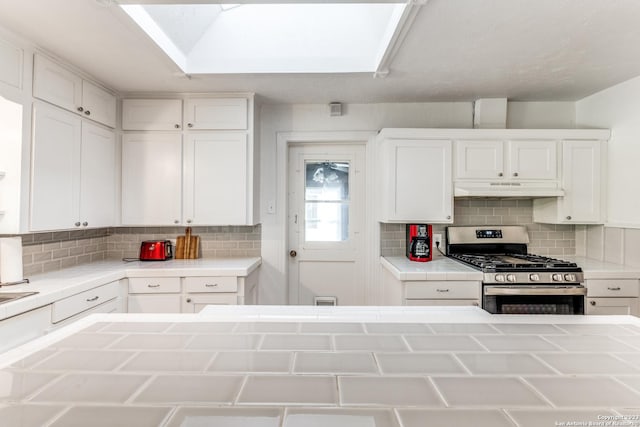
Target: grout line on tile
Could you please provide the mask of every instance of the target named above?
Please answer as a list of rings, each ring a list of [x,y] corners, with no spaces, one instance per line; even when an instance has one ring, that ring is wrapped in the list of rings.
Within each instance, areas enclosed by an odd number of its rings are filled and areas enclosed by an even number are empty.
[[[508,421],[512,423],[514,426],[519,427],[520,427],[520,425],[511,415],[507,409],[503,408],[499,411],[504,414]],[[508,409],[512,409],[514,408],[510,408]]]
[[[440,389],[439,389],[431,376],[428,376],[424,377],[425,381],[429,383],[433,388],[443,403],[446,408],[450,408],[451,407],[445,398],[443,394]]]
[[[411,347],[411,346],[406,338],[406,337],[403,333],[400,337],[405,346],[409,353],[412,353],[416,351]]]
[[[132,351],[132,355],[127,358],[122,362],[111,370],[110,372],[119,372],[122,368],[136,357],[144,352],[142,351]]]
[[[371,352],[370,354],[373,356],[374,362],[376,366],[378,372],[377,372],[379,376],[383,376],[384,374],[378,358],[376,352]]]
[[[52,425],[71,409],[73,408],[73,405],[67,405],[62,407],[60,411],[57,413],[45,423],[42,427],[48,427]]]
[[[434,330],[430,324],[424,324],[424,325],[430,333],[430,334],[435,335],[437,335],[435,330]]]
[[[202,372],[205,373],[209,373],[209,371],[212,367],[217,358],[220,353],[220,351],[216,351],[211,354],[209,361],[205,365]]]
[[[543,340],[549,343],[559,350],[558,351],[566,353],[570,353],[571,351],[562,347],[558,344],[557,344],[546,338],[546,335],[535,335],[537,336]]]
[[[536,360],[541,363],[545,366],[549,368],[556,374],[560,375],[564,375],[563,373],[556,369],[540,357],[539,357],[537,353],[530,353],[531,356]],[[553,353],[548,353],[551,354],[559,354],[556,352],[551,352]]]
[[[294,351],[293,353],[293,357],[290,357],[289,366],[289,372],[290,374],[294,374],[295,370],[295,364],[296,366],[299,351]]]
[[[231,404],[232,408],[233,407],[241,404],[238,401],[241,395],[244,390],[245,386],[248,381],[249,375],[244,375],[243,380],[241,385]]]
[[[34,397],[51,386],[55,385],[59,382],[64,378],[68,377],[71,374],[66,373],[54,378],[50,381],[37,388],[29,394],[22,397],[20,400],[23,404],[26,401],[30,401]]]
[[[125,405],[134,403],[133,400],[140,395],[142,391],[146,389],[151,383],[153,381],[161,375],[159,374],[153,374],[149,376],[149,378],[140,385],[137,390],[135,390],[123,404]]]
[[[171,420],[178,411],[180,408],[180,404],[176,406],[172,407],[160,424],[158,427],[164,427],[168,425]]]
[[[486,346],[477,338],[473,335],[465,335],[469,338],[479,344],[481,348],[483,348],[486,352],[491,353],[492,351]]]
[[[550,399],[549,399],[540,391],[527,381],[524,377],[520,376],[517,376],[513,378],[515,378],[525,385],[530,390],[536,395],[539,397],[551,407],[554,408],[558,408],[552,403]]]
[[[395,417],[397,424],[401,427],[405,427],[401,420],[401,419],[398,408],[391,408],[391,410]]]
[[[468,375],[472,376],[474,375],[471,371],[458,356],[456,353],[448,353],[451,354],[455,361],[466,371]],[[480,353],[483,354],[485,353]]]

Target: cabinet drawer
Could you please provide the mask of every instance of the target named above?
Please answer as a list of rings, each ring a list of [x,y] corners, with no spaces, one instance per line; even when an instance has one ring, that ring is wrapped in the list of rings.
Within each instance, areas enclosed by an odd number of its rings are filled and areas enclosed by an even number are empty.
[[[221,276],[219,277],[186,277],[184,280],[185,288],[185,292],[190,293],[199,293],[222,292],[236,292],[238,287],[237,284],[237,277],[233,276]]]
[[[180,278],[174,277],[169,278],[129,278],[129,293],[135,294],[144,293],[179,293],[181,289],[180,284]]]
[[[587,292],[589,297],[639,297],[640,286],[639,281],[635,279],[614,279],[610,280],[606,279],[592,279],[586,281]]]
[[[406,282],[405,295],[405,299],[480,299],[481,286],[480,282],[468,281],[417,281],[413,282]]]
[[[118,282],[113,282],[108,284],[95,288],[86,291],[61,300],[57,301],[52,304],[52,323],[56,323],[60,321],[99,305],[107,301],[118,297]]]

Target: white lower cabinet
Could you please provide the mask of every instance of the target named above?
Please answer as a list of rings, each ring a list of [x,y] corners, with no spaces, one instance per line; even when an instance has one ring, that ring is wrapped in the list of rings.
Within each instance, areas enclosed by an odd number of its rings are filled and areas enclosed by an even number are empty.
[[[46,334],[51,327],[51,305],[44,306],[0,321],[0,353],[30,341]]]
[[[481,294],[481,281],[457,280],[446,281],[414,280],[397,280],[386,268],[382,268],[382,279],[384,300],[382,305],[390,305],[395,306],[399,305],[414,306],[461,306],[465,305],[476,306],[480,306]]]
[[[129,278],[128,312],[133,313],[196,313],[200,311],[207,305],[232,305],[257,304],[257,288],[258,274],[257,270],[245,277],[237,276],[205,276],[175,277]]]
[[[51,317],[51,323],[55,324],[61,321],[75,316],[109,301],[114,300],[119,297],[119,290],[120,282],[116,281],[102,285],[57,301],[52,304]]]
[[[639,300],[640,290],[640,282],[636,279],[588,279],[584,281],[587,288],[587,297],[585,313],[591,315],[629,315],[640,316]]]

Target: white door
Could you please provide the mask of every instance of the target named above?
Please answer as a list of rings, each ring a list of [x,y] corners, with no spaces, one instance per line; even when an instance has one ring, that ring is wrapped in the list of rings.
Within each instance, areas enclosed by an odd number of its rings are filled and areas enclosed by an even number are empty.
[[[455,174],[457,179],[501,179],[504,175],[504,143],[501,141],[489,140],[466,140],[462,141],[456,141],[455,145],[456,155],[456,169]]]
[[[522,141],[510,141],[509,146],[510,168],[507,178],[516,179],[544,179],[555,180],[557,177],[557,142],[554,140],[524,140]]]
[[[38,231],[73,228],[80,225],[78,216],[79,208],[81,121],[81,119],[75,115],[51,106],[39,103],[34,106],[34,119],[31,188],[30,230]]]
[[[122,225],[173,225],[182,223],[182,136],[178,133],[151,133],[147,134],[127,134],[123,135],[122,157]]]
[[[82,132],[80,186],[80,214],[79,218],[83,227],[106,227],[113,226],[115,222],[116,190],[116,156],[115,137],[113,132],[98,126],[86,122],[82,123]]]
[[[247,183],[248,147],[247,134],[243,132],[210,132],[208,133],[190,133],[187,137],[185,145],[185,153],[184,176],[185,182],[184,193],[185,219],[188,224],[199,225],[241,225],[247,223]]]
[[[365,175],[365,145],[305,144],[289,148],[289,274],[290,304],[313,305],[319,300],[330,301],[335,298],[337,305],[364,305],[366,301],[364,277]]]

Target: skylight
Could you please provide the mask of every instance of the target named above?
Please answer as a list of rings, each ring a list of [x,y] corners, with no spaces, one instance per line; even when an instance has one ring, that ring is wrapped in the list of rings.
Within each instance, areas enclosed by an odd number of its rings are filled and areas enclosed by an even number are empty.
[[[398,30],[406,7],[404,3],[304,3],[268,4],[130,4],[120,6],[180,68],[185,74],[268,73],[333,73],[376,72]]]

